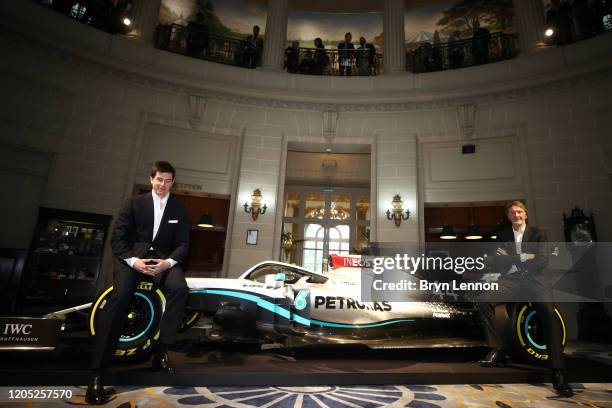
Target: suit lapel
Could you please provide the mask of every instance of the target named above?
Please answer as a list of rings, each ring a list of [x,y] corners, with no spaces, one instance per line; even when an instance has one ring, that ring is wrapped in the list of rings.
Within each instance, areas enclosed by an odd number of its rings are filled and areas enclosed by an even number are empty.
[[[531,242],[534,234],[534,229],[530,227],[527,224],[523,237],[523,242]]]
[[[143,210],[146,217],[146,224],[147,232],[149,236],[151,241],[153,240],[154,218],[154,213],[153,200],[152,193],[149,193],[144,196],[144,206]]]

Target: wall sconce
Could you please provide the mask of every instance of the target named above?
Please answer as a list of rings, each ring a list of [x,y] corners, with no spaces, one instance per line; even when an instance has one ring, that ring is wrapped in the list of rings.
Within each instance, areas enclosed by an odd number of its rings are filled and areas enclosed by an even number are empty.
[[[386,215],[388,220],[393,220],[396,227],[400,226],[402,220],[408,220],[410,215],[410,210],[403,211],[403,203],[399,194],[396,194],[393,198],[392,204],[393,210],[387,210]]]
[[[251,205],[250,207],[246,201],[244,207],[245,212],[251,214],[253,221],[257,220],[258,216],[265,213],[268,207],[264,204],[262,208],[261,203],[262,197],[260,189],[255,189],[251,197],[252,199]]]

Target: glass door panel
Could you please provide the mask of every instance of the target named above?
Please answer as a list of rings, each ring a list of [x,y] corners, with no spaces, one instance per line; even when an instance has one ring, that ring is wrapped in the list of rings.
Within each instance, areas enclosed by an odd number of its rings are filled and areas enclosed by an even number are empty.
[[[350,229],[349,225],[338,225],[329,228],[328,234],[329,238],[328,250],[329,254],[348,255],[350,251]]]
[[[304,217],[307,218],[324,219],[326,214],[325,213],[325,195],[317,193],[311,193],[306,197],[305,206],[305,210]]]
[[[351,196],[347,194],[340,195],[332,194],[331,197],[329,218],[333,220],[349,220],[351,213]]]
[[[304,230],[304,235],[303,258],[302,265],[306,268],[319,272],[323,272],[323,260],[327,258],[324,253],[325,249],[325,238],[326,232],[324,226],[317,224],[306,224]]]
[[[284,217],[288,217],[292,218],[299,217],[300,194],[296,193],[287,193],[285,202],[286,200],[285,208]]]
[[[370,200],[368,196],[358,196],[356,204],[356,208],[357,220],[362,221],[370,221]]]

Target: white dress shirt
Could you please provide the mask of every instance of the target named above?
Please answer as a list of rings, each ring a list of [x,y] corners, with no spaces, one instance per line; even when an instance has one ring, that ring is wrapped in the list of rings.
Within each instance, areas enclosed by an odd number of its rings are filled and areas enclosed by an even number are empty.
[[[152,196],[153,200],[154,216],[154,223],[153,234],[152,239],[154,240],[160,227],[166,205],[170,194],[168,194],[162,198],[157,195],[154,191],[151,191]],[[133,268],[134,262],[140,258],[137,257],[134,257],[125,259],[129,266]],[[170,265],[170,267],[174,267],[177,263],[174,259],[169,258],[165,260],[168,261]],[[149,248],[153,250],[153,247]]]
[[[168,194],[163,198],[160,197],[152,191],[151,193],[153,198],[154,208],[154,216],[153,241],[156,236],[159,229],[166,205],[170,194]]]

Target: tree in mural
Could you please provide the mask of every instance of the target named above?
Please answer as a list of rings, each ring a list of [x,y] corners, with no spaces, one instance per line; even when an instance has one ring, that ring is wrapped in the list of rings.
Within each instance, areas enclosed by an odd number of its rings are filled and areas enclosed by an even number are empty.
[[[206,0],[197,0],[194,2],[192,19],[194,20],[198,12],[202,12],[204,15],[204,20],[210,32],[217,34],[223,35],[227,35],[231,33],[231,30],[222,23],[219,19],[215,13],[214,6],[210,1]]]
[[[511,24],[513,17],[512,0],[461,0],[453,5],[451,8],[443,12],[443,18],[439,20],[437,24],[442,27],[444,33],[449,34],[456,30],[462,31],[466,30],[473,31],[473,24],[475,20],[479,21],[481,25],[502,30],[506,29]]]
[[[181,16],[177,14],[164,2],[163,1],[160,5],[160,9],[159,22],[162,24],[171,24],[175,22],[180,21],[181,17]]]

